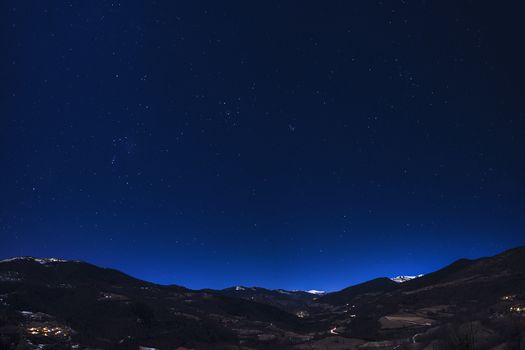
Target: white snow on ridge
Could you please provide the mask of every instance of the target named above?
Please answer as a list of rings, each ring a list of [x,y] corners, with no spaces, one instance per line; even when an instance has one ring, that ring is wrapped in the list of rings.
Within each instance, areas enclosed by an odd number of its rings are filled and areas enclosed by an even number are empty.
[[[412,276],[398,276],[391,278],[391,280],[397,283],[402,283],[418,278],[423,276],[423,274],[418,274],[420,275]]]
[[[315,290],[309,290],[305,292],[316,295],[323,295],[327,293],[325,291]]]
[[[242,291],[247,289],[241,286],[236,286],[235,289],[237,291]]]
[[[44,264],[53,263],[59,263],[68,262],[68,260],[61,259],[55,258],[44,258],[24,257],[12,257],[14,258],[3,259],[5,260],[0,260],[0,263],[4,263],[9,262],[23,260],[30,261],[34,261],[44,265]]]

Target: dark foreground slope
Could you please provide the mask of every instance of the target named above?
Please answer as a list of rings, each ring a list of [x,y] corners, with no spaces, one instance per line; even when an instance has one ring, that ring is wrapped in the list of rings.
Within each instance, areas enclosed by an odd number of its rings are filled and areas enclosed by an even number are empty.
[[[525,322],[525,313],[523,308],[525,300],[525,248],[521,247],[507,251],[495,256],[473,260],[461,259],[438,271],[400,284],[391,284],[385,279],[374,280],[330,294],[317,300],[331,305],[329,312],[313,316],[316,322],[332,323],[338,334],[347,337],[354,337],[378,340],[395,348],[399,345],[415,349],[432,346],[428,349],[489,349],[497,345],[506,344],[502,349],[509,348],[517,349],[524,336]]]
[[[292,331],[298,327],[297,318],[291,314],[270,306],[216,294],[194,291],[175,286],[161,286],[138,280],[114,270],[101,268],[81,262],[42,260],[21,258],[0,263],[0,343],[5,349],[20,343],[49,344],[63,348],[84,347],[135,349],[140,345],[164,348],[176,348],[180,346],[200,348],[219,348],[234,344],[258,342],[260,334],[277,341],[284,329]]]
[[[115,270],[102,268],[81,262],[48,259],[18,258],[0,262],[0,349],[81,349],[90,348],[113,349],[137,349],[142,346],[164,349],[190,348],[197,349],[382,349],[519,349],[525,345],[525,248],[516,248],[492,257],[473,260],[462,259],[438,271],[404,283],[395,283],[386,278],[379,278],[323,296],[316,296],[303,292],[292,292],[259,288],[235,288],[218,291],[209,290],[195,291],[176,286],[161,286],[136,279]]]

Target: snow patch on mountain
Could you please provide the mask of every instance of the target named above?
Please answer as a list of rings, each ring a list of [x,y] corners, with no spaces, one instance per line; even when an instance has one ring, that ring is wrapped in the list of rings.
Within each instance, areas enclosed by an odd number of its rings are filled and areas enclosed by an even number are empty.
[[[313,290],[309,290],[305,292],[316,295],[323,295],[327,293],[324,291],[317,290],[311,289]]]
[[[420,275],[412,276],[407,276],[401,275],[403,276],[398,276],[391,278],[391,280],[397,283],[402,283],[418,278],[423,276],[423,274],[418,274]]]
[[[0,260],[0,263],[3,263],[17,261],[33,261],[39,263],[43,265],[51,263],[61,263],[70,262],[67,260],[55,258],[44,258],[24,257],[12,257],[14,258],[3,259],[5,260]]]

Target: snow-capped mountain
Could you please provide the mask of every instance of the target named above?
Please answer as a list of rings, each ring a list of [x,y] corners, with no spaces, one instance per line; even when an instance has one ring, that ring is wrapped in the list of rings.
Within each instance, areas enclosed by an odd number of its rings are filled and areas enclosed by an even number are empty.
[[[412,276],[398,276],[391,278],[391,280],[397,283],[401,283],[406,282],[413,279],[418,278],[423,276],[423,274],[418,274],[420,275]]]
[[[61,259],[55,258],[37,258],[26,256],[22,257],[15,257],[2,260],[0,260],[0,263],[4,263],[16,261],[32,261],[37,262],[43,265],[45,264],[52,263],[61,263],[68,262],[68,260]]]
[[[415,348],[431,347],[432,342],[450,344],[450,333],[467,320],[482,325],[487,330],[476,338],[492,349],[493,339],[505,345],[523,338],[523,329],[509,340],[506,335],[509,324],[521,319],[525,281],[525,246],[495,256],[471,260],[461,259],[420,279],[402,284],[393,281],[407,281],[419,276],[381,277],[321,296],[319,290],[298,291],[276,290],[238,285],[222,290],[191,290],[175,285],[158,285],[136,279],[114,269],[99,267],[86,263],[64,262],[60,259],[14,258],[0,262],[0,318],[3,326],[0,331],[0,349],[13,349],[13,339],[24,349],[44,348],[33,344],[44,342],[48,349],[75,349],[100,348],[102,338],[105,348],[126,349],[173,348],[173,344],[202,344],[212,349],[218,341],[232,348],[238,348],[238,339],[244,339],[255,348],[292,348],[298,344],[303,349],[344,348],[347,343],[352,348],[364,338],[384,331],[381,321],[404,323],[402,328],[389,328],[389,348],[404,346]],[[380,345],[360,348],[377,349],[386,342],[382,336],[364,343]],[[141,316],[154,324],[153,328],[136,320]],[[170,309],[184,310],[184,314],[177,312],[156,313]],[[403,304],[403,313],[392,314],[399,306]],[[225,325],[235,323],[230,332],[225,332]],[[435,311],[419,314],[423,307]],[[319,334],[319,338],[311,338],[312,331]],[[351,337],[347,338],[349,327],[353,327]],[[496,319],[492,310],[501,310]],[[455,343],[446,349],[458,349]],[[76,320],[74,331],[70,320]],[[424,331],[425,337],[417,336]]]
[[[327,293],[325,291],[315,290],[309,290],[305,292],[316,295],[323,295]]]

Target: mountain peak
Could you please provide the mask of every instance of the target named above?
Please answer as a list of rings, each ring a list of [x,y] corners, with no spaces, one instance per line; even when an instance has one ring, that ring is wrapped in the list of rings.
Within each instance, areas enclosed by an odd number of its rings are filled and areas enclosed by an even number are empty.
[[[36,262],[43,265],[51,263],[62,263],[69,262],[71,261],[57,258],[37,258],[29,256],[21,256],[19,257],[15,257],[9,258],[2,260],[0,260],[0,263],[4,263],[16,261],[31,261]]]
[[[306,292],[311,294],[318,295],[323,295],[327,293],[324,291],[317,290],[311,289],[313,290],[307,290]]]
[[[390,278],[391,280],[397,283],[402,283],[418,278],[423,276],[423,274],[418,274],[420,275],[412,276],[407,276],[403,275]]]

